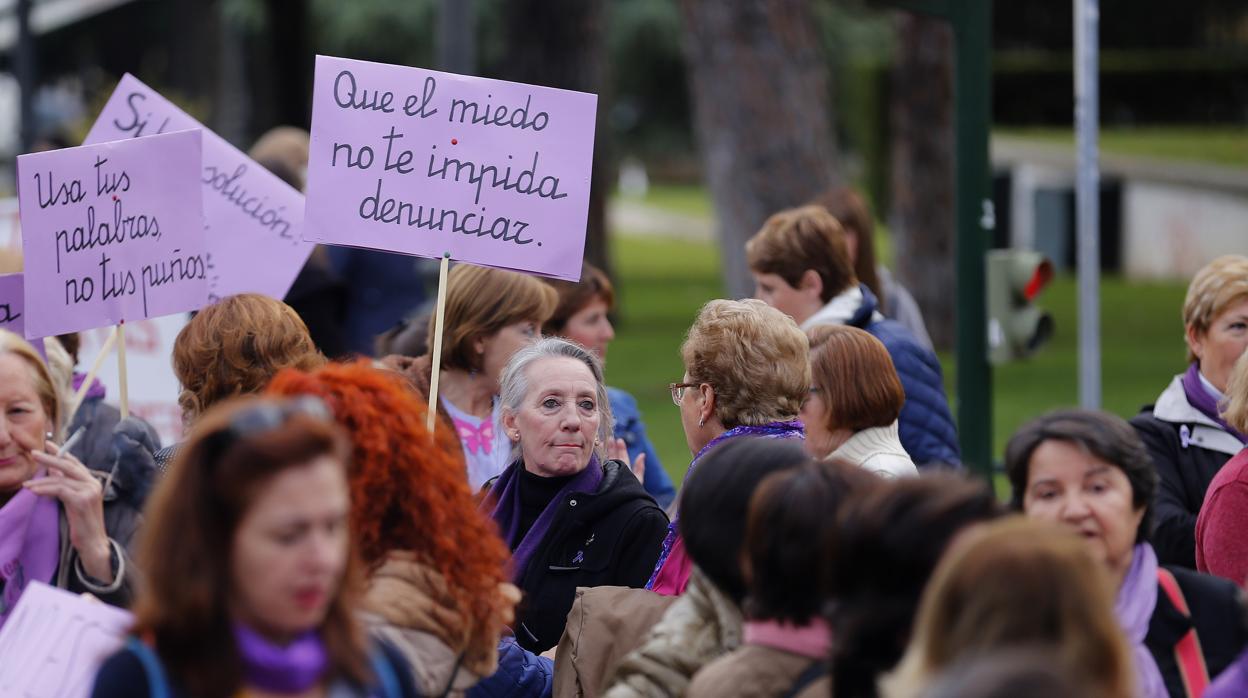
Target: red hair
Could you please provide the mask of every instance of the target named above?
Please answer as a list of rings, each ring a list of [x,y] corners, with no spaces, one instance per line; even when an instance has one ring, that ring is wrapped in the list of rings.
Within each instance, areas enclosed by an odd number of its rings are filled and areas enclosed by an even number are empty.
[[[365,359],[353,363],[329,364],[309,373],[291,368],[282,370],[266,389],[270,395],[314,395],[324,400],[351,437],[353,452],[349,475],[351,495],[350,523],[356,549],[369,572],[376,571],[389,551],[411,551],[423,563],[444,576],[450,593],[469,622],[472,636],[488,629],[499,608],[498,584],[507,581],[505,567],[509,554],[492,520],[479,511],[461,465],[452,455],[462,448],[457,437],[439,423],[432,439],[425,426],[427,407],[400,375],[373,368]]]

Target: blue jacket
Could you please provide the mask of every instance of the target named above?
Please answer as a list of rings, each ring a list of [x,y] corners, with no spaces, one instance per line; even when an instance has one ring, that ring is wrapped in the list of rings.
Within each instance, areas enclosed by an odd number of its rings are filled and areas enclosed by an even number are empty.
[[[899,430],[902,444],[918,467],[933,465],[961,465],[955,424],[945,395],[941,367],[934,352],[921,346],[909,330],[894,320],[877,318],[878,301],[866,285],[861,285],[863,303],[846,324],[865,330],[883,343],[892,359],[905,393],[905,403],[900,413]]]
[[[636,401],[630,394],[617,388],[607,387],[609,403],[615,421],[614,436],[625,441],[631,462],[635,462],[639,455],[646,454],[643,487],[665,511],[677,495],[673,483],[663,468],[657,454],[648,438]]]
[[[554,665],[553,660],[532,653],[522,648],[510,637],[504,637],[499,644],[499,660],[496,672],[480,682],[466,693],[467,698],[544,698],[552,695]]]

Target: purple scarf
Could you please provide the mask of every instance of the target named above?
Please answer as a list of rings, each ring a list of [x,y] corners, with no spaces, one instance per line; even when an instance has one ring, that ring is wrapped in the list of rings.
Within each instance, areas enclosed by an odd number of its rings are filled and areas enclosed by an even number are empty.
[[[4,625],[25,588],[32,579],[51,583],[57,568],[59,555],[59,537],[58,506],[57,499],[39,496],[22,487],[0,510],[0,578],[3,582],[3,592],[0,596],[0,628]],[[41,471],[34,477],[39,478],[45,474]]]
[[[86,400],[103,399],[106,395],[106,387],[100,382],[98,378],[94,378],[84,398]],[[75,372],[73,375],[73,388],[75,395],[80,389],[86,377],[84,373]]]
[[[744,425],[735,427],[711,439],[693,458],[682,482],[682,487],[696,466],[705,455],[721,443],[734,438],[743,437],[787,439],[792,438],[804,439],[804,424],[799,420],[775,422],[759,426]],[[679,509],[669,524],[662,549],[653,572],[645,588],[653,589],[656,581],[671,552],[678,536]]]
[[[1240,440],[1241,444],[1248,445],[1248,437],[1240,433],[1222,419],[1217,402],[1204,386],[1200,376],[1198,366],[1194,361],[1183,375],[1181,381],[1186,397],[1190,405],[1215,422],[1223,430]]]
[[[551,525],[566,496],[575,492],[594,493],[603,479],[603,470],[595,454],[584,469],[566,483],[552,499],[522,539],[518,540],[521,515],[520,492],[521,470],[524,466],[522,460],[517,460],[500,475],[485,501],[495,503],[491,517],[498,525],[508,546],[512,549],[513,582],[519,584],[532,556],[549,531]]]
[[[1152,546],[1142,542],[1134,547],[1131,565],[1119,590],[1115,604],[1115,614],[1131,646],[1136,671],[1137,695],[1147,698],[1167,698],[1168,694],[1161,674],[1154,658],[1145,643],[1150,622],[1156,606],[1158,594],[1158,561]]]
[[[324,679],[329,663],[328,651],[316,630],[309,631],[297,637],[288,645],[284,647],[272,643],[243,623],[234,622],[233,632],[244,670],[244,680],[246,684],[267,692],[292,694],[305,692]]]

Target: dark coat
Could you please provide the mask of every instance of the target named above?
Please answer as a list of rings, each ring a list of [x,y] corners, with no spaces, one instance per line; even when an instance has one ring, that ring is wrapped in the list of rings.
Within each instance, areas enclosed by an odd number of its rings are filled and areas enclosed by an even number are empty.
[[[1242,448],[1240,441],[1189,404],[1180,382],[1181,376],[1177,376],[1153,405],[1147,406],[1130,421],[1152,457],[1159,479],[1153,510],[1153,530],[1151,540],[1161,564],[1195,568],[1195,524],[1210,482],[1226,462]]]
[[[105,461],[113,463],[109,471],[90,470],[105,488],[103,494],[103,514],[106,533],[111,542],[116,544],[113,550],[113,572],[116,583],[102,588],[95,579],[89,585],[78,572],[78,553],[71,543],[68,521],[63,507],[58,506],[60,551],[57,572],[53,578],[55,586],[76,593],[90,593],[109,605],[128,607],[132,599],[138,571],[132,560],[131,551],[135,536],[143,521],[141,509],[155,472],[153,453],[158,443],[150,426],[133,416],[119,422],[113,429],[111,454]]]
[[[519,585],[525,596],[517,611],[515,634],[520,647],[539,653],[554,647],[560,639],[578,587],[616,586],[643,587],[653,571],[668,527],[668,517],[627,468],[617,460],[603,463],[603,477],[595,493],[570,493],[548,506],[558,507],[548,533],[535,550]],[[518,461],[509,467],[523,467]]]
[[[1167,566],[1177,581],[1191,613],[1191,619],[1187,618],[1175,607],[1159,584],[1157,603],[1144,641],[1156,661],[1170,695],[1175,698],[1187,697],[1178,667],[1174,647],[1194,625],[1202,649],[1210,678],[1215,677],[1233,663],[1248,641],[1244,623],[1244,611],[1239,588],[1227,580],[1181,568]]]
[[[883,343],[893,362],[905,394],[905,401],[899,417],[899,432],[903,447],[920,468],[930,465],[957,465],[961,463],[956,427],[945,394],[941,367],[935,353],[921,345],[906,328],[894,320],[877,317],[878,301],[866,285],[861,285],[863,302],[846,324],[865,330]]]

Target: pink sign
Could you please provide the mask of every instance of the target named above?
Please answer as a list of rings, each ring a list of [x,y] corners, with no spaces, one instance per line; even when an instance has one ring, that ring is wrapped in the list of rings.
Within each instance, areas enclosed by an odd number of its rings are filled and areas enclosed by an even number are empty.
[[[448,251],[454,260],[575,280],[580,278],[586,228],[597,99],[596,95],[384,64],[321,56],[316,59],[305,240],[378,249],[436,258]]]
[[[199,179],[201,156],[201,131],[182,131],[150,137],[22,155],[17,158],[18,187],[25,269],[26,337],[43,337],[197,309],[204,305],[208,270]]]
[[[0,328],[6,329],[24,337],[25,317],[23,278],[23,274],[6,274],[0,276]]]
[[[0,696],[31,696],[65,698],[86,698],[91,695],[96,674],[105,660],[122,646],[134,618],[129,612],[33,580],[24,590],[11,615],[0,632]]]
[[[283,299],[313,248],[301,239],[304,211],[303,195],[130,74],[125,74],[84,141],[89,144],[188,129],[203,129],[202,189],[209,258],[209,303],[237,293],[253,292]]]

